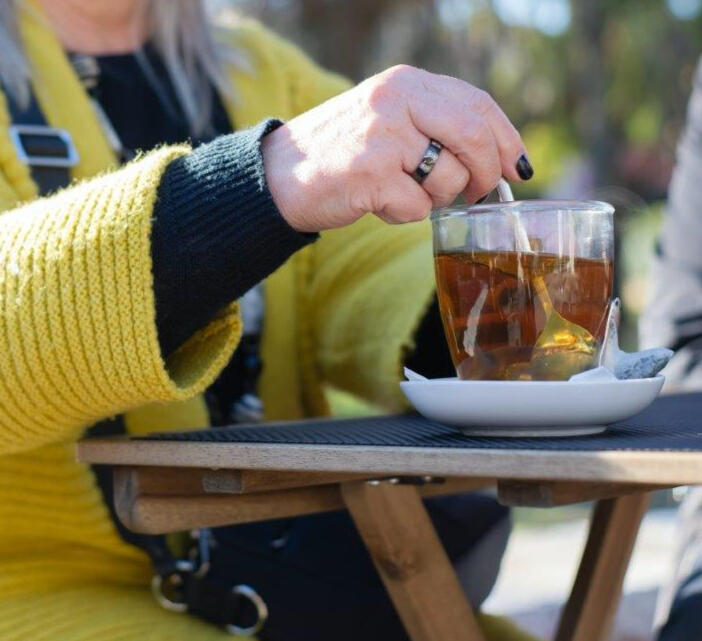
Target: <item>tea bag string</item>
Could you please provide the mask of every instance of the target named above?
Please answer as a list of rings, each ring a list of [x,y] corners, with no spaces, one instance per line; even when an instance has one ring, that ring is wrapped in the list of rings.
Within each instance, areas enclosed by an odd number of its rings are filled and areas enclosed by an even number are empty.
[[[527,233],[522,223],[518,210],[510,208],[509,213],[512,218],[516,244],[518,251],[532,253],[532,251]],[[496,188],[500,202],[514,202],[514,197],[510,185],[504,178],[500,178]]]

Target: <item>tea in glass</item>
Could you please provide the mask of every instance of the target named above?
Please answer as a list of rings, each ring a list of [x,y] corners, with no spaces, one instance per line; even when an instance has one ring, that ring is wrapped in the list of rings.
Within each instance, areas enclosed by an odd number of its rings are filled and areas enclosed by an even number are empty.
[[[613,269],[612,250],[612,208],[604,203],[527,201],[473,207],[463,210],[438,210],[433,216],[436,277],[439,303],[447,341],[458,376],[466,380],[566,380],[571,376],[595,366],[604,336],[607,312],[612,296]],[[516,240],[515,224],[520,225],[529,238],[529,251],[524,251]]]

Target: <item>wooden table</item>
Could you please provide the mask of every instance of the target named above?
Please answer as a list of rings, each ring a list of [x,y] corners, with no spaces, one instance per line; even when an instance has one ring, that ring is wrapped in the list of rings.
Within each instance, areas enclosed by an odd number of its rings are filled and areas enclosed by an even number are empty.
[[[412,641],[479,641],[483,637],[421,501],[421,497],[495,486],[501,503],[514,506],[548,507],[595,500],[590,531],[577,576],[557,630],[556,641],[605,641],[608,637],[637,533],[651,490],[702,483],[702,394],[697,414],[687,395],[685,399],[690,446],[685,451],[645,450],[556,450],[453,447],[401,447],[365,445],[247,442],[191,442],[110,438],[87,440],[79,444],[79,458],[85,462],[114,465],[115,505],[120,519],[132,530],[147,533],[164,533],[202,527],[248,522],[348,508]],[[676,407],[669,397],[664,403]]]

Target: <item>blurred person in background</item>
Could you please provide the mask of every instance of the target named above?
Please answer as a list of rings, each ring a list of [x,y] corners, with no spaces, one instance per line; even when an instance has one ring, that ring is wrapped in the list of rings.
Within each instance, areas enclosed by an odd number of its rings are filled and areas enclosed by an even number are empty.
[[[394,411],[404,407],[397,385],[402,361],[431,376],[451,373],[436,303],[428,226],[385,226],[423,219],[433,206],[449,204],[461,192],[471,203],[491,192],[499,178],[528,179],[532,173],[520,136],[490,96],[463,82],[408,67],[391,68],[352,89],[344,79],[319,68],[299,50],[253,21],[227,29],[211,28],[200,3],[189,0],[1,0],[0,11],[0,391],[0,636],[4,639],[217,639],[225,633],[200,619],[161,609],[147,589],[151,574],[186,593],[189,610],[214,623],[236,622],[240,613],[222,605],[232,584],[250,583],[267,601],[271,617],[261,636],[271,639],[403,639],[404,631],[347,514],[338,513],[216,530],[207,595],[162,537],[134,536],[118,525],[109,499],[110,475],[74,461],[74,442],[86,433],[141,433],[264,419],[290,419],[329,413],[323,387],[330,383]],[[478,609],[493,585],[509,531],[508,513],[489,496],[469,495],[428,501],[428,508],[473,606]],[[527,638],[504,621],[480,617],[487,638],[506,640]]]
[[[675,355],[665,371],[667,388],[678,390],[702,390],[702,58],[695,72],[692,92],[688,105],[686,125],[678,145],[676,163],[669,189],[665,217],[652,268],[652,294],[647,310],[640,322],[640,336],[643,347],[664,345],[676,351]],[[659,641],[699,641],[702,637],[702,488],[690,488],[679,511],[677,552],[670,580],[660,593],[655,620]]]

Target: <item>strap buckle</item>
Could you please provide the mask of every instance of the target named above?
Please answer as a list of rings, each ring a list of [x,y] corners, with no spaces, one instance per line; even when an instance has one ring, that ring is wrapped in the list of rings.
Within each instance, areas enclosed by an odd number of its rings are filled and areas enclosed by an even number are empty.
[[[258,633],[264,626],[268,618],[269,614],[267,606],[265,602],[257,592],[250,586],[244,584],[240,584],[233,587],[230,592],[231,597],[235,599],[241,599],[248,601],[249,605],[255,612],[255,619],[250,626],[243,626],[232,623],[225,624],[224,628],[227,633],[233,636],[251,637]]]
[[[164,575],[157,573],[154,574],[151,581],[151,590],[154,597],[160,606],[169,611],[183,613],[188,611],[188,605],[184,598],[184,586],[188,575],[192,574],[195,568],[193,562],[186,560],[180,559],[175,562],[174,571]]]
[[[182,613],[188,612],[220,626],[230,635],[242,637],[252,637],[262,629],[268,618],[269,613],[265,601],[250,585],[240,584],[229,587],[216,579],[212,581],[207,578],[211,563],[210,548],[217,545],[209,527],[190,532],[197,544],[191,548],[190,559],[178,559],[160,573],[154,574],[151,584],[152,593],[158,603],[166,610]]]
[[[79,162],[79,155],[69,132],[63,129],[41,125],[32,125],[14,124],[9,127],[9,135],[19,158],[23,163],[31,167],[45,167],[68,168],[74,167]],[[58,154],[54,155],[31,153],[23,137],[27,138],[31,137],[36,139],[46,138],[56,140],[63,146],[64,150]]]
[[[213,541],[211,531],[208,527],[200,529],[191,531],[191,535],[197,544],[191,551],[188,559],[176,559],[171,568],[163,573],[157,572],[152,576],[151,585],[152,593],[156,600],[164,609],[175,612],[187,612],[189,608],[187,600],[187,588],[186,584],[191,578],[202,579],[210,569],[210,547]]]

